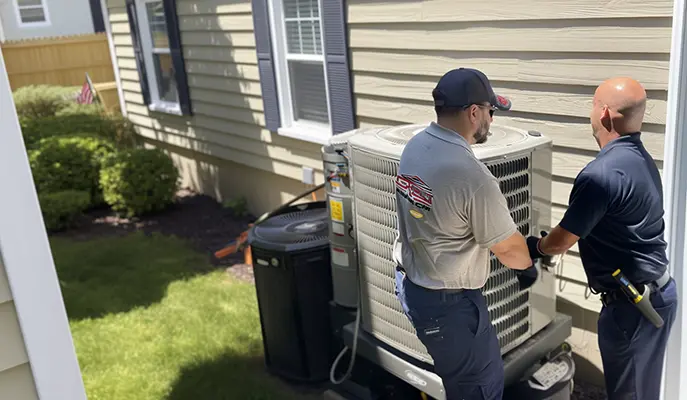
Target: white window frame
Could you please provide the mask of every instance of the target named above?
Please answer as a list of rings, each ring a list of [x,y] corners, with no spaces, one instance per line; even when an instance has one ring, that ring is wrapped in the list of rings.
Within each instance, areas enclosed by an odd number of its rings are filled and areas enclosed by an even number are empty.
[[[40,0],[42,4],[35,6],[20,6],[18,0],[13,0],[14,5],[15,13],[17,20],[18,26],[21,28],[28,28],[47,27],[51,25],[51,21],[49,11],[48,12],[47,0]],[[37,22],[23,22],[21,16],[20,9],[35,9],[40,8],[43,10],[45,21]]]
[[[281,122],[277,133],[284,136],[320,144],[327,144],[332,135],[331,119],[332,115],[326,64],[326,44],[324,32],[324,25],[322,19],[322,0],[318,0],[321,42],[323,51],[321,55],[287,55],[287,46],[286,23],[283,8],[283,0],[268,0],[270,30],[275,70],[275,75]],[[316,61],[322,63],[325,90],[326,94],[328,118],[330,122],[326,124],[313,121],[296,121],[294,117],[291,84],[288,64],[288,60],[303,61]]]
[[[152,54],[171,54],[170,48],[154,48],[152,38],[146,7],[146,4],[151,3],[158,2],[162,3],[162,0],[136,0],[135,2],[138,21],[139,36],[143,55],[148,83],[150,98],[149,110],[153,111],[162,112],[177,115],[183,115],[181,108],[180,101],[175,102],[171,102],[161,99],[158,87],[157,72]],[[176,76],[173,76],[177,90],[178,94],[178,82],[176,82]],[[165,20],[165,21],[168,30],[169,21]]]

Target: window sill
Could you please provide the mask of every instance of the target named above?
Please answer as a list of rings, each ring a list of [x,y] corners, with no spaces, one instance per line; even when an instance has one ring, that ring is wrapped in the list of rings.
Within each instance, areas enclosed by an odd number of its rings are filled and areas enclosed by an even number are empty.
[[[282,127],[278,129],[277,133],[281,136],[287,137],[313,143],[324,145],[328,144],[331,137],[331,130],[328,125],[312,124],[300,123],[296,123],[289,127]]]
[[[159,102],[157,103],[151,103],[149,106],[149,110],[154,112],[158,112],[170,114],[180,116],[184,115],[183,114],[179,105],[178,104]]]
[[[52,23],[45,21],[41,21],[43,22],[30,22],[26,23],[21,21],[18,25],[19,28],[43,28],[50,27]]]

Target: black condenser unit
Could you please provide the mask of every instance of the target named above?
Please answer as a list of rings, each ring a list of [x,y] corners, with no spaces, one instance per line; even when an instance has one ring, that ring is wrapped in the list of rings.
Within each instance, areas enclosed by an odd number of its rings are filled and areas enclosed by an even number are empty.
[[[262,331],[266,366],[270,372],[287,380],[305,382],[318,382],[328,379],[332,354],[329,303],[333,296],[330,267],[330,255],[328,233],[328,214],[325,202],[310,202],[289,207],[254,227],[250,232],[248,239],[251,249],[257,295]]]

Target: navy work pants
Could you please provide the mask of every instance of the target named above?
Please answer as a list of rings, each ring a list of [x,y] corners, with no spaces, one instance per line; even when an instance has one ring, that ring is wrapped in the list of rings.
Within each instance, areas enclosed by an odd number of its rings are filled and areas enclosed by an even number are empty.
[[[442,380],[447,400],[502,400],[504,386],[504,369],[495,329],[490,322],[486,301],[480,290],[465,290],[459,291],[427,289],[413,284],[400,269],[396,274],[396,294],[407,316],[417,332],[418,337],[427,349],[434,362],[434,371]]]
[[[615,300],[602,308],[598,322],[598,339],[604,370],[608,400],[658,400],[659,396],[666,345],[677,312],[677,293],[675,280],[671,279],[660,291],[653,291],[650,297],[652,304],[664,321],[663,327],[659,329],[649,322],[633,304],[623,299]]]

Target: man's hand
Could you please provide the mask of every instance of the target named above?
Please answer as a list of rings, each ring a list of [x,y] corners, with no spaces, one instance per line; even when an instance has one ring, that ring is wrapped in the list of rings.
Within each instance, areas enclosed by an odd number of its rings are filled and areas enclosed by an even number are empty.
[[[530,257],[533,261],[546,256],[540,249],[540,240],[547,235],[547,231],[541,231],[541,238],[535,236],[531,236],[527,237],[526,241],[529,252]]]
[[[536,281],[538,277],[538,271],[534,265],[524,270],[516,271],[516,275],[519,282],[519,286],[520,290],[525,290],[532,286]]]

